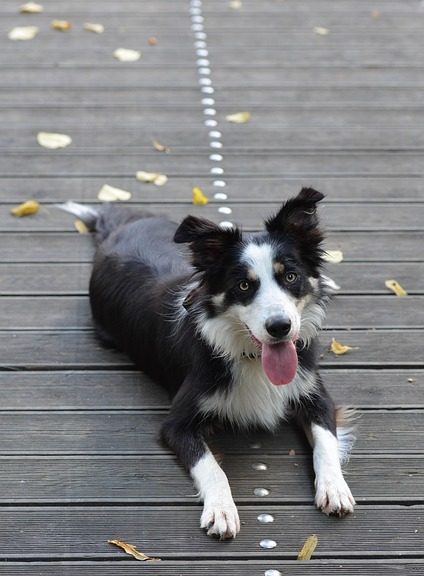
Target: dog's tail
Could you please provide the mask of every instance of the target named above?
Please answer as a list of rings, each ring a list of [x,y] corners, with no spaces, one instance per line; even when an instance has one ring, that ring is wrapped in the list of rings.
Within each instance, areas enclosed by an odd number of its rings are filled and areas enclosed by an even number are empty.
[[[71,201],[68,201],[62,204],[56,204],[56,207],[67,212],[72,214],[84,222],[90,231],[96,232],[96,239],[100,242],[109,236],[115,229],[124,224],[143,218],[152,216],[149,212],[135,211],[128,207],[108,204],[104,204],[96,208]]]

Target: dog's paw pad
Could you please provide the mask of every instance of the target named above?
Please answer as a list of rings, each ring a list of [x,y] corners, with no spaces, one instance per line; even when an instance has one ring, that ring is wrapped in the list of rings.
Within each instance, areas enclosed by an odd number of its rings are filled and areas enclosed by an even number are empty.
[[[347,484],[343,478],[338,478],[334,479],[329,478],[318,481],[316,487],[316,491],[315,502],[318,509],[328,515],[343,516],[353,512],[355,504],[355,501]]]
[[[233,502],[229,503],[219,503],[205,504],[200,523],[202,529],[206,530],[208,535],[216,537],[220,539],[226,539],[235,538],[240,529],[240,523],[237,509]]]

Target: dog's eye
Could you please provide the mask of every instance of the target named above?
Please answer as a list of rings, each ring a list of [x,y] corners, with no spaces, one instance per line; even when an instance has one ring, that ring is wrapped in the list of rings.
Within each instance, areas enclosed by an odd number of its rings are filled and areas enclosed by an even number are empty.
[[[245,280],[244,280],[240,282],[238,286],[241,291],[245,291],[249,290],[250,286],[249,282]]]
[[[285,274],[285,279],[288,283],[292,283],[296,281],[298,277],[299,276],[295,273],[293,272],[289,272]]]

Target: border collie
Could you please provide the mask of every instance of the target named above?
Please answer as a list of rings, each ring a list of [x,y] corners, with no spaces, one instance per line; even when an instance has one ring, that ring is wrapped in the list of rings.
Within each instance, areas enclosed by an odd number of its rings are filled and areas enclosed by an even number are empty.
[[[316,205],[324,196],[311,188],[303,188],[297,196],[284,203],[278,213],[266,221],[264,232],[245,234],[236,228],[224,229],[205,219],[188,216],[178,225],[164,217],[107,204],[97,209],[69,202],[60,207],[82,219],[97,235],[97,247],[90,284],[90,301],[95,324],[101,338],[127,354],[141,370],[170,391],[173,398],[171,410],[162,427],[162,437],[189,471],[204,504],[200,525],[211,535],[221,538],[234,538],[240,530],[240,522],[227,477],[206,444],[205,437],[208,426],[218,421],[237,427],[259,426],[273,431],[283,419],[294,417],[302,424],[312,445],[317,507],[325,513],[341,516],[353,511],[355,502],[342,473],[341,464],[349,452],[353,438],[351,429],[337,426],[337,411],[322,382],[318,370],[319,346],[316,339],[325,315],[325,307],[331,291],[328,279],[321,275],[323,234],[318,223]]]

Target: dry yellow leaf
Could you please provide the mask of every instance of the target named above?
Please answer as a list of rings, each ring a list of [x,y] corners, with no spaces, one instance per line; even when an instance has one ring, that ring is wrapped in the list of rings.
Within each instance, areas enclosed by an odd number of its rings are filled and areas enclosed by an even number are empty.
[[[330,31],[329,29],[324,27],[317,26],[313,28],[314,33],[318,35],[328,35]]]
[[[318,537],[314,534],[307,538],[301,550],[299,551],[297,559],[300,560],[310,560],[318,544]]]
[[[127,201],[132,197],[131,193],[125,190],[113,187],[109,185],[105,184],[99,191],[97,195],[98,199],[104,202]]]
[[[66,147],[71,144],[72,140],[70,136],[63,134],[55,133],[39,132],[37,135],[37,142],[42,146],[49,149],[55,149],[62,148]]]
[[[74,226],[77,231],[81,234],[88,234],[89,232],[89,230],[86,224],[81,220],[78,219],[74,221]]]
[[[353,350],[353,348],[347,345],[345,345],[335,340],[335,338],[332,338],[331,346],[330,347],[330,351],[337,355],[343,355],[352,350]]]
[[[122,48],[118,48],[113,53],[114,57],[123,62],[134,62],[140,59],[141,55],[140,51],[135,50]]]
[[[30,40],[36,37],[39,32],[39,28],[35,26],[28,26],[24,27],[16,27],[9,31],[8,36],[9,39],[22,41],[26,40]]]
[[[203,193],[202,189],[198,187],[193,187],[192,191],[193,199],[192,201],[194,205],[204,205],[208,204],[209,201],[207,196]]]
[[[84,30],[100,34],[104,32],[104,28],[103,24],[86,22],[83,26]]]
[[[108,540],[108,543],[112,544],[124,550],[128,554],[132,556],[137,560],[142,561],[159,561],[162,559],[156,558],[152,558],[137,550],[136,546],[127,543],[119,540]]]
[[[35,14],[43,12],[44,9],[42,5],[33,2],[29,2],[20,6],[20,12],[22,13],[26,13]]]
[[[51,23],[51,28],[52,28],[59,31],[64,32],[70,31],[74,25],[70,22],[65,20],[53,20]]]
[[[244,111],[240,112],[228,115],[225,117],[228,122],[237,123],[237,124],[244,123],[245,123],[251,120],[251,113],[247,111]]]
[[[340,250],[326,250],[323,255],[323,260],[326,262],[330,263],[335,264],[339,263],[343,261],[343,252]]]
[[[392,279],[385,281],[385,286],[393,292],[396,296],[403,297],[408,295],[408,293],[396,280]]]
[[[23,217],[35,214],[39,211],[40,207],[39,203],[33,200],[29,200],[11,209],[11,213],[15,216],[19,217]]]
[[[152,183],[157,186],[163,186],[168,181],[168,177],[166,175],[157,173],[153,173],[142,171],[138,171],[136,174],[136,180],[146,183]]]
[[[170,150],[170,148],[156,140],[155,139],[152,143],[153,146],[157,151],[162,152],[169,152]]]

